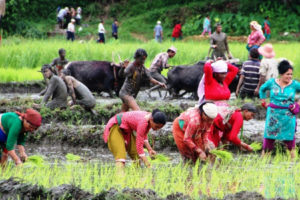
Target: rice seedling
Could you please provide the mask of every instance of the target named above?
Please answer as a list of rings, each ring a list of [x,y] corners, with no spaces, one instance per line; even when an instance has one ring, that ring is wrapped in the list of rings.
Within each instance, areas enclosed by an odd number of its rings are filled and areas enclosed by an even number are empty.
[[[216,156],[222,160],[222,162],[226,163],[230,162],[233,158],[232,153],[228,152],[228,151],[213,149],[214,150],[210,150],[210,153]]]
[[[57,52],[59,48],[65,48],[67,53],[66,56],[69,61],[84,60],[103,60],[112,61],[114,57],[115,62],[119,62],[118,54],[122,60],[126,59],[133,60],[134,51],[138,48],[143,48],[148,52],[148,57],[145,63],[145,67],[149,67],[156,54],[167,50],[173,44],[178,50],[177,55],[168,61],[171,66],[178,65],[186,65],[195,63],[200,60],[203,60],[207,55],[209,47],[209,42],[207,41],[196,42],[192,41],[171,43],[172,42],[164,42],[162,45],[152,41],[147,43],[111,41],[104,45],[97,44],[93,41],[88,41],[84,43],[75,42],[71,43],[64,40],[57,39],[39,40],[13,39],[9,38],[4,40],[1,46],[2,51],[0,51],[0,78],[1,82],[14,81],[37,80],[42,78],[42,74],[36,71],[44,64],[51,63],[52,60],[58,56]],[[291,60],[294,64],[296,66],[300,64],[300,58],[297,56],[300,50],[297,42],[291,42],[287,43],[273,43],[277,58],[283,57]],[[230,42],[230,50],[233,55],[243,61],[247,60],[248,54],[244,43],[234,42]],[[296,78],[300,78],[300,71],[295,70],[294,75]],[[166,75],[167,70],[163,70],[163,74]]]
[[[252,151],[258,151],[262,149],[262,143],[254,142],[251,144],[250,143],[250,147],[254,150]]]
[[[164,197],[169,194],[179,192],[189,195],[195,199],[199,199],[199,195],[205,195],[209,197],[222,198],[228,194],[244,191],[256,191],[268,198],[282,197],[283,198],[296,198],[300,193],[300,188],[296,186],[300,185],[300,175],[299,177],[300,163],[298,158],[293,162],[283,153],[278,153],[275,157],[267,156],[262,158],[258,155],[238,155],[229,162],[216,162],[213,166],[209,163],[196,163],[196,165],[186,165],[181,162],[176,164],[166,162],[156,163],[151,169],[143,168],[138,168],[132,164],[127,164],[121,176],[112,163],[94,162],[67,162],[55,161],[49,163],[45,161],[43,166],[37,166],[15,167],[11,161],[2,173],[2,179],[7,179],[12,177],[21,178],[28,183],[41,185],[47,188],[64,184],[73,184],[85,190],[95,194],[99,192],[113,187],[121,190],[126,187],[131,188],[142,188],[154,190],[159,196]]]
[[[81,157],[80,156],[69,153],[67,154],[65,155],[67,156],[65,156],[68,161],[77,161],[81,160]]]

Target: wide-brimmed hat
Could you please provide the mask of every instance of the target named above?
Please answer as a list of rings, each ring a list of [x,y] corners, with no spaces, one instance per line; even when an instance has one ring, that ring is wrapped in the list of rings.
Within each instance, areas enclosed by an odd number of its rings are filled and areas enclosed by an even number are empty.
[[[175,54],[177,51],[177,49],[173,46],[172,46],[169,48],[167,49],[170,50],[174,52]]]
[[[268,43],[269,44],[265,44],[265,45],[258,48],[258,52],[263,56],[266,58],[271,58],[275,57],[275,52],[274,52],[272,44]]]

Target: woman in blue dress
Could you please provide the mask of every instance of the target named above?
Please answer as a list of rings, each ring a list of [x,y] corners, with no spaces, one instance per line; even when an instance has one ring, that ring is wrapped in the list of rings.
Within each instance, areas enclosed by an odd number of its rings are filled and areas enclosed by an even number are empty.
[[[294,158],[295,154],[295,143],[296,121],[296,111],[295,107],[298,108],[295,103],[295,94],[300,91],[300,83],[297,81],[292,79],[293,72],[293,68],[287,60],[284,60],[279,63],[278,67],[279,75],[280,75],[278,79],[273,78],[268,81],[261,86],[259,93],[263,106],[267,107],[267,111],[265,127],[264,136],[263,146],[263,150],[262,154],[264,155],[266,151],[270,151],[273,150],[275,140],[279,140],[284,141],[288,149],[291,153],[291,157]],[[270,103],[268,104],[265,102],[267,91],[270,91]]]

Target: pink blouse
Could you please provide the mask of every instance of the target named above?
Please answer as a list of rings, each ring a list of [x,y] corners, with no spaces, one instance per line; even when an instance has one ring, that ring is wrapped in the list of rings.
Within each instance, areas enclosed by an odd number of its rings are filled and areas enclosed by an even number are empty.
[[[248,44],[253,45],[257,45],[259,46],[264,42],[265,38],[262,32],[260,31],[252,31],[250,35],[248,37]]]
[[[143,146],[148,137],[148,133],[151,127],[146,117],[146,116],[151,113],[144,111],[132,111],[128,112],[121,113],[118,115],[122,115],[121,125],[119,126],[122,130],[125,141],[126,146],[130,144],[131,135],[135,130],[136,132],[136,148],[138,153],[140,157],[145,155]],[[107,143],[109,136],[110,132],[110,128],[114,125],[119,123],[115,114],[108,122],[105,128],[103,136],[104,141]]]

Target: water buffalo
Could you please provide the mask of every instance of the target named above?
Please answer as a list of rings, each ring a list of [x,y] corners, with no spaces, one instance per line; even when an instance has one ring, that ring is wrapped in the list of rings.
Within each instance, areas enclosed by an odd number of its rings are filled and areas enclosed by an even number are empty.
[[[182,96],[188,92],[192,92],[193,93],[195,98],[197,99],[198,98],[197,93],[198,86],[201,79],[203,75],[203,69],[205,62],[206,61],[199,61],[199,62],[191,66],[174,66],[168,73],[168,84],[167,82],[168,89],[171,95]],[[236,90],[239,78],[239,74],[232,82],[229,86],[229,88],[231,92],[235,92]],[[186,91],[183,94],[179,95],[179,92],[182,90]],[[238,65],[234,65],[240,68],[242,66]]]
[[[118,73],[122,66],[128,66],[129,61],[125,61],[118,64],[106,61],[74,61],[68,63],[65,68],[67,73],[75,78],[87,86],[91,91],[99,93],[103,91],[109,93],[112,98],[113,94],[114,90],[117,96],[120,90],[125,79],[119,77]]]

